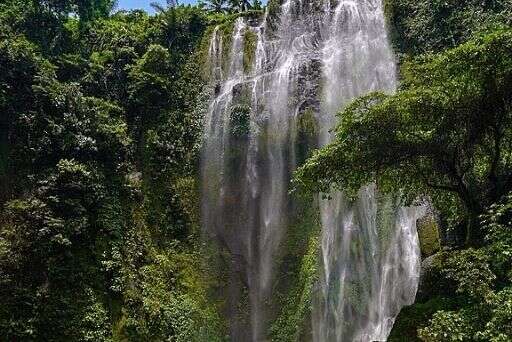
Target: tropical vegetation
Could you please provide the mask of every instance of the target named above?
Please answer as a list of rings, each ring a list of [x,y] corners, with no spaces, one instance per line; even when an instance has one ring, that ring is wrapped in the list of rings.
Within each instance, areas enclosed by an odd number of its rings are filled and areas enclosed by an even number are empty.
[[[117,10],[115,0],[3,0],[0,5],[0,341],[226,341],[227,328],[217,291],[222,285],[222,268],[201,238],[198,163],[201,140],[202,121],[209,95],[203,76],[208,40],[216,24],[225,36],[231,35],[233,19],[241,15],[260,16],[261,2],[210,0],[193,7],[170,1],[154,13]],[[364,185],[374,181],[380,191],[400,194],[404,204],[430,202],[435,208],[435,228],[442,233],[438,248],[424,259],[420,293],[415,304],[401,312],[389,341],[512,341],[512,27],[512,0],[475,1],[385,0],[388,24],[400,67],[400,87],[394,94],[372,93],[357,99],[346,108],[341,108],[335,141],[310,155],[296,174],[294,190],[302,195],[342,188],[349,197]],[[287,286],[292,290],[279,296],[282,313],[271,326],[274,341],[296,341],[310,310],[318,239],[304,243],[306,234],[318,228],[318,217],[307,204],[286,237]],[[247,132],[247,108],[236,108],[232,134],[243,137]],[[245,42],[247,51],[255,51],[254,36]],[[270,1],[268,11],[275,14],[280,1]],[[251,67],[249,53],[244,58],[244,66]],[[312,114],[306,124],[316,125]],[[445,236],[458,235],[454,243]],[[296,257],[299,248],[306,258]]]

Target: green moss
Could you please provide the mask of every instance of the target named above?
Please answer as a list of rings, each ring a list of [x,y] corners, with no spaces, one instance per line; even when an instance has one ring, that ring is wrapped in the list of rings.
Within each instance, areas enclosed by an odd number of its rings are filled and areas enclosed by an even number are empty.
[[[238,138],[245,137],[249,134],[250,130],[250,119],[251,107],[244,105],[236,105],[231,108],[230,117],[230,131],[233,136]]]
[[[215,27],[216,26],[209,26],[206,31],[201,41],[197,54],[197,58],[198,62],[201,67],[201,74],[205,82],[209,82],[210,76],[211,66],[209,62],[209,50],[210,44]]]
[[[244,36],[243,53],[244,51],[243,57],[243,61],[244,73],[248,73],[252,71],[253,63],[255,55],[257,44],[258,38],[256,34],[249,28],[245,30]]]
[[[179,201],[179,206],[189,220],[193,236],[200,236],[200,194],[199,183],[195,177],[190,176],[188,177],[183,177],[176,180],[173,187]]]
[[[397,199],[394,195],[381,192],[377,193],[378,206],[378,210],[377,214],[378,224],[377,228],[378,232],[378,237],[382,248],[386,251],[389,247],[389,244],[393,242],[392,238],[396,231],[396,205]]]
[[[243,13],[236,13],[227,15],[223,14],[212,15],[209,22],[209,26],[205,34],[201,44],[202,65],[204,66],[203,72],[207,80],[211,69],[208,60],[208,55],[209,47],[214,30],[217,28],[222,40],[222,66],[223,70],[227,70],[231,59],[231,51],[235,20],[241,17],[253,20],[257,20],[262,18],[265,12],[261,10],[251,10]],[[257,35],[248,28],[244,33],[244,43],[243,47],[244,51],[244,68],[245,72],[250,72],[254,58],[257,41]]]
[[[209,62],[209,50],[214,31],[217,28],[222,41],[222,67],[224,71],[229,65],[230,60],[231,46],[235,20],[240,16],[238,15],[233,15],[227,16],[223,15],[213,17],[201,41],[198,54],[198,60],[202,68],[202,74],[205,81],[209,80],[212,67]]]
[[[313,287],[317,279],[318,253],[319,244],[317,236],[310,240],[307,252],[302,261],[297,282],[293,288],[282,302],[284,305],[280,314],[271,329],[272,341],[299,341],[300,337],[307,333],[304,324],[308,322],[311,314]]]
[[[267,6],[269,16],[268,14],[268,16],[271,22],[278,20],[278,17],[280,13],[281,8],[282,0],[269,0]]]
[[[113,341],[136,341],[147,340],[156,341],[172,339],[174,341],[221,341],[225,333],[225,322],[221,319],[218,303],[210,298],[209,292],[215,278],[203,262],[203,256],[199,251],[200,245],[176,242],[167,248],[160,248],[153,243],[150,230],[147,224],[147,213],[144,207],[136,206],[132,214],[133,230],[125,244],[125,256],[123,273],[125,278],[124,282],[130,285],[123,288],[122,296],[124,300],[122,314],[112,325]],[[180,189],[180,194],[190,198],[183,199],[184,207],[192,206],[186,211],[192,214],[196,209],[196,181],[191,178],[183,178],[177,181],[176,187]]]
[[[308,107],[299,117],[298,124],[298,128],[299,134],[303,134],[308,137],[316,137],[318,133],[318,124],[317,124],[313,109],[309,108]]]
[[[420,243],[420,247],[421,251],[423,257],[427,257],[434,254],[439,251],[441,246],[440,243],[439,228],[435,218],[431,216],[427,216],[419,221],[417,226]]]
[[[317,147],[318,125],[312,108],[307,108],[304,112],[299,115],[297,125],[297,138],[296,136],[297,146],[296,155],[298,164],[302,164],[310,155],[312,150],[313,150]]]
[[[222,44],[222,64],[223,70],[227,70],[231,60],[231,52],[233,35],[235,18],[233,20],[229,20],[225,22],[219,26],[219,33],[221,34]]]
[[[312,198],[298,199],[299,206],[296,210],[297,216],[290,226],[284,245],[285,252],[281,264],[286,269],[285,276],[281,283],[278,296],[278,315],[271,327],[271,341],[296,341],[300,340],[310,333],[309,325],[312,303],[313,287],[317,279],[319,261],[318,260],[320,221],[318,207],[312,204]]]

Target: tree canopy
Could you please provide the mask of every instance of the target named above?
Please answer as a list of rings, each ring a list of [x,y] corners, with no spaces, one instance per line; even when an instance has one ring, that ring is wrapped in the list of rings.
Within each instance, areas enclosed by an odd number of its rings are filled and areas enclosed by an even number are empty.
[[[456,1],[422,0],[385,0],[384,4],[387,15],[391,37],[398,53],[409,54],[419,54],[427,52],[438,52],[450,47],[454,47],[468,40],[476,33],[486,29],[494,28],[500,25],[512,25],[512,0],[460,0]]]

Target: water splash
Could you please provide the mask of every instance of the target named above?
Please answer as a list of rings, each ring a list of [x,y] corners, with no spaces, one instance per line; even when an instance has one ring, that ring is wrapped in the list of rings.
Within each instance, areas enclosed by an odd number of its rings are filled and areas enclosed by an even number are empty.
[[[213,31],[208,52],[211,84],[213,93],[206,120],[201,164],[202,180],[202,216],[204,233],[226,252],[227,276],[228,282],[224,294],[230,326],[230,336],[232,341],[264,341],[267,337],[268,324],[273,317],[272,304],[279,252],[294,206],[288,192],[292,171],[303,161],[305,147],[299,122],[312,113],[317,140],[308,143],[307,149],[327,144],[332,139],[330,131],[335,125],[335,113],[355,97],[373,90],[392,91],[395,87],[395,64],[387,40],[381,4],[379,0],[339,1],[318,1],[284,0],[277,15],[267,13],[261,20],[239,18],[235,21],[232,34],[227,38],[219,27]],[[322,269],[316,289],[311,323],[314,341],[358,341],[385,340],[401,307],[414,299],[417,285],[419,254],[415,222],[421,210],[413,208],[397,208],[392,199],[379,198],[373,185],[362,190],[357,201],[349,203],[337,192],[330,201],[319,201],[322,224],[321,257]],[[249,35],[256,37],[252,64],[249,69],[244,64],[245,39]]]

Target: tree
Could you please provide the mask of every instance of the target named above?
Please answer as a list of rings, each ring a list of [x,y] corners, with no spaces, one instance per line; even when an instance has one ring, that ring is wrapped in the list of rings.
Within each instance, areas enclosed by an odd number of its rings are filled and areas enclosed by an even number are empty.
[[[0,329],[9,340],[72,340],[86,340],[79,335],[85,330],[77,327],[90,309],[88,288],[94,288],[92,296],[116,296],[118,291],[112,290],[118,280],[118,265],[111,256],[114,244],[119,246],[124,225],[119,196],[125,177],[129,140],[119,107],[100,99],[83,96],[78,85],[57,82],[49,72],[40,74],[33,86],[32,100],[26,109],[15,118],[9,135],[17,138],[10,141],[11,174],[19,173],[24,180],[15,198],[10,198],[0,212],[0,275],[2,279],[0,295],[7,300],[0,312]],[[106,269],[103,263],[113,261],[114,268]],[[109,323],[106,319],[95,324],[104,326]]]
[[[327,191],[333,183],[348,191],[355,191],[368,182],[376,181],[383,191],[400,191],[410,199],[420,195],[429,195],[439,208],[447,212],[451,210],[456,218],[463,219],[467,227],[466,243],[476,243],[481,238],[478,219],[484,208],[495,202],[512,188],[512,29],[500,29],[445,52],[406,63],[404,68],[402,89],[393,96],[375,92],[357,99],[340,114],[340,121],[334,142],[319,151],[297,171],[296,184],[310,190]],[[460,209],[453,205],[454,200],[459,205]]]
[[[158,2],[151,2],[150,5],[153,8],[158,12],[163,13],[165,13],[167,9],[161,4]],[[179,4],[178,0],[167,0],[166,3],[168,8],[174,8],[179,5]]]
[[[262,2],[259,0],[253,0],[253,2],[251,6],[251,9],[256,10],[262,10]]]
[[[207,11],[217,13],[224,13],[228,11],[228,1],[226,0],[208,0],[210,1],[201,2],[201,6],[207,10]]]
[[[250,0],[209,0],[205,1],[201,1],[200,6],[210,12],[217,13],[236,12],[240,13],[245,12],[251,9],[261,9],[261,1],[256,0],[251,4]]]
[[[87,27],[89,23],[99,18],[103,18],[107,17],[114,8],[116,4],[116,0],[76,0],[76,12],[80,19],[79,23],[82,28]]]
[[[62,15],[66,15],[70,13],[76,13],[84,24],[95,19],[108,16],[115,6],[116,4],[116,0],[76,0],[72,1],[58,0],[33,0],[33,3],[40,8],[52,12]]]
[[[437,312],[433,315],[428,324],[417,331],[421,340],[427,342],[462,341],[510,341],[512,337],[512,275],[510,271],[512,264],[512,238],[510,233],[512,213],[512,193],[508,193],[499,203],[493,204],[482,216],[482,227],[486,235],[486,246],[478,249],[471,248],[447,252],[442,252],[435,257],[436,278],[439,283],[443,284],[443,290],[449,289],[447,293],[439,293],[443,296],[448,296],[451,300],[456,299],[455,304],[448,308]]]
[[[36,83],[37,77],[44,73],[48,72],[48,66],[37,56],[35,46],[22,37],[18,37],[10,40],[0,41],[0,207],[11,194],[16,191],[15,188],[19,188],[25,177],[20,174],[20,170],[16,170],[14,145],[19,144],[18,137],[14,132],[16,123],[19,119],[22,113],[26,113],[30,108],[34,100],[32,88]]]
[[[0,299],[0,339],[28,341],[80,341],[145,340],[216,341],[222,327],[214,306],[207,300],[201,261],[195,247],[198,217],[196,213],[197,195],[195,178],[202,123],[197,104],[202,89],[200,44],[208,24],[206,12],[197,7],[179,6],[152,17],[143,11],[119,12],[109,17],[111,1],[81,0],[0,0]],[[146,144],[139,144],[139,132]]]
[[[392,38],[396,49],[400,52],[410,54],[438,51],[455,46],[470,39],[472,34],[486,28],[493,27],[500,23],[507,25],[512,24],[512,0],[471,0],[449,1],[427,0],[386,0],[385,5]]]

